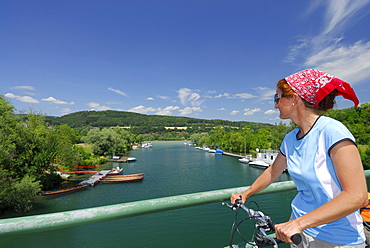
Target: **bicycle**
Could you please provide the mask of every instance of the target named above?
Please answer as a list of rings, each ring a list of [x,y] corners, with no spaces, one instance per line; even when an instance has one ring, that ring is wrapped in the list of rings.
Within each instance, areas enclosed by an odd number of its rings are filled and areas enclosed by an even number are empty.
[[[274,228],[275,224],[270,217],[265,215],[260,211],[256,211],[245,206],[242,202],[242,197],[238,198],[233,205],[223,202],[222,205],[225,205],[232,209],[236,211],[235,218],[231,230],[229,244],[229,248],[258,248],[268,246],[273,246],[274,248],[278,248],[278,244],[283,242],[275,237],[275,233],[268,235],[267,232],[274,232],[275,230]],[[241,234],[239,230],[239,225],[247,219],[251,219],[255,221],[255,226],[257,230],[257,233],[253,235],[252,241],[247,241]],[[237,221],[238,209],[242,208],[244,210],[248,213],[248,217],[243,219],[238,224]],[[235,233],[236,231],[245,243],[242,247],[238,245],[232,244]],[[297,233],[291,237],[292,242],[297,245],[301,243],[302,238],[301,234]]]

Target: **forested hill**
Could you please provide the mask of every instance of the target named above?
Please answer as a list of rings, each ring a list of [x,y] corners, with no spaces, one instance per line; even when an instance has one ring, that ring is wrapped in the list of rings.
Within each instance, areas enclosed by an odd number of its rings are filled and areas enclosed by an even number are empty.
[[[80,128],[85,126],[100,127],[116,127],[114,126],[137,128],[163,128],[167,127],[188,128],[200,129],[213,127],[216,126],[222,126],[234,128],[241,128],[248,125],[251,129],[270,128],[275,125],[264,123],[247,122],[243,121],[236,122],[224,120],[209,120],[184,117],[165,116],[155,115],[148,115],[136,113],[120,111],[81,111],[58,117],[46,117],[47,121],[52,124],[66,124],[74,128]]]

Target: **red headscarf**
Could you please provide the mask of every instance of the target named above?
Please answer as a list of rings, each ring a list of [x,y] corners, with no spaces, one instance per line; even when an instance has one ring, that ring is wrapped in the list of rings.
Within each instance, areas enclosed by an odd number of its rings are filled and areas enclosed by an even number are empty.
[[[295,92],[304,99],[313,104],[317,107],[320,101],[324,98],[334,90],[337,89],[338,92],[337,95],[341,95],[345,98],[353,101],[357,108],[359,101],[352,87],[347,83],[324,72],[319,71],[314,69],[309,69],[298,72],[287,77],[285,79],[289,85],[293,90]]]

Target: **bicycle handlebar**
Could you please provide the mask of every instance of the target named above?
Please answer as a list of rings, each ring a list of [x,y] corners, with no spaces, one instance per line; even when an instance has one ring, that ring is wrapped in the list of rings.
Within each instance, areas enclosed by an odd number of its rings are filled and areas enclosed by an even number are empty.
[[[223,203],[223,205],[227,205],[229,207],[233,210],[235,210],[239,208],[241,208],[247,212],[250,218],[256,219],[259,223],[260,224],[264,225],[258,229],[263,233],[263,235],[267,237],[271,243],[278,243],[282,243],[282,241],[278,239],[273,239],[276,241],[274,242],[266,233],[266,231],[275,231],[275,223],[273,223],[269,217],[264,215],[261,211],[256,211],[245,206],[242,201],[241,197],[237,199],[233,205],[230,205],[226,203]],[[302,240],[302,236],[300,233],[296,233],[290,238],[295,245],[299,245],[300,244]]]

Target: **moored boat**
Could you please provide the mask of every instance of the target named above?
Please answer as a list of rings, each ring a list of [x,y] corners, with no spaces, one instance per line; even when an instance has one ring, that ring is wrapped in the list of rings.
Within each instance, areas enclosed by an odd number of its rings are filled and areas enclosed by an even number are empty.
[[[133,162],[137,160],[137,158],[135,157],[128,157],[127,160],[127,162]]]
[[[243,158],[237,159],[240,161],[238,162],[245,163],[249,163],[249,159],[245,157]]]
[[[117,166],[116,168],[112,168],[112,170],[107,174],[110,175],[117,175],[124,169]]]
[[[252,159],[252,155],[247,155],[244,157],[239,159],[238,158],[239,162],[244,163],[249,163],[250,161],[254,161]]]
[[[112,176],[108,176],[105,178],[99,180],[99,182],[108,183],[112,183],[127,182],[138,181],[143,179],[144,175],[144,173],[140,173],[136,174],[124,175]]]
[[[249,164],[250,166],[258,168],[262,168],[264,169],[270,166],[271,165],[263,161],[259,160],[254,160],[256,161],[250,161]]]
[[[278,151],[274,150],[260,150],[262,151],[257,153],[257,158],[252,161],[249,161],[249,165],[253,167],[259,168],[263,168],[264,169],[268,167],[273,163],[276,158],[278,154]]]
[[[90,186],[86,184],[87,185],[82,185],[70,188],[59,190],[49,192],[45,192],[40,194],[42,196],[48,196],[60,194],[65,193],[76,191],[84,188]]]

